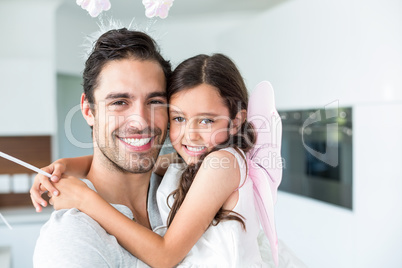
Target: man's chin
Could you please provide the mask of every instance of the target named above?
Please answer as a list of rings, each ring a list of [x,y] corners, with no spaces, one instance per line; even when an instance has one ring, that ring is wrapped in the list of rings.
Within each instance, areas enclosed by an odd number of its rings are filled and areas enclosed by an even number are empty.
[[[129,160],[124,162],[125,170],[128,172],[137,174],[140,173],[146,173],[150,171],[154,168],[158,155],[159,149],[157,152],[153,151],[151,155],[144,153],[131,153],[128,157]]]

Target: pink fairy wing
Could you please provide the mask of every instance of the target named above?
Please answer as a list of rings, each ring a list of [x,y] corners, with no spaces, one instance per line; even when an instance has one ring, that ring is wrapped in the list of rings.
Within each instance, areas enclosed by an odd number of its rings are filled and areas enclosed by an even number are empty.
[[[271,246],[271,250],[273,258],[275,264],[278,265],[278,243],[275,225],[274,210],[274,205],[273,198],[271,193],[271,189],[268,182],[269,178],[264,169],[258,166],[253,168],[252,166],[257,164],[251,160],[249,160],[249,167],[250,171],[249,175],[253,182],[254,198],[256,210],[262,227],[268,239]]]
[[[248,121],[252,123],[257,133],[257,140],[253,149],[248,152],[249,175],[253,182],[254,186],[254,193],[256,209],[263,229],[269,240],[275,264],[278,265],[278,249],[277,238],[274,215],[274,207],[277,197],[277,189],[281,181],[282,175],[281,146],[282,126],[280,117],[275,107],[274,93],[271,85],[268,81],[263,81],[257,85],[249,99],[248,112]]]
[[[281,181],[282,175],[281,149],[282,127],[281,119],[275,107],[274,91],[271,85],[268,81],[263,81],[258,84],[250,96],[248,107],[248,116],[247,120],[253,124],[257,133],[257,141],[255,146],[249,153],[251,159],[267,170],[270,178],[269,181],[273,198],[275,204],[277,193],[277,189]]]

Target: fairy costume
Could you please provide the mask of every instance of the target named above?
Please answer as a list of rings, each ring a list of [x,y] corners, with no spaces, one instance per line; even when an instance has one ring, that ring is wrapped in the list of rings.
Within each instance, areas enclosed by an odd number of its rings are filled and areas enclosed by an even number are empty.
[[[278,265],[278,243],[275,226],[274,215],[274,205],[276,201],[276,194],[282,175],[282,168],[280,159],[281,137],[281,120],[275,108],[273,90],[269,82],[264,81],[257,85],[249,101],[248,114],[248,119],[254,126],[257,133],[257,141],[253,149],[246,155],[242,151],[231,148],[222,149],[234,155],[240,168],[240,182],[238,187],[239,197],[233,211],[242,215],[245,219],[246,230],[244,230],[239,222],[231,220],[221,222],[215,226],[211,225],[179,265],[179,267],[273,267]],[[163,223],[166,224],[169,213],[174,200],[173,196],[169,196],[173,190],[177,189],[180,178],[186,164],[172,164],[167,171],[157,193],[157,200]],[[261,225],[269,241],[272,258],[263,258],[270,261],[264,263],[261,257],[260,249],[261,237],[260,233]]]

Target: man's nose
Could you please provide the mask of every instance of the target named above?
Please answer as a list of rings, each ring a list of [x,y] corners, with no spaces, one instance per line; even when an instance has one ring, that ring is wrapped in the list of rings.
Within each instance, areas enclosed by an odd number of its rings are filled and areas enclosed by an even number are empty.
[[[140,130],[147,128],[149,125],[149,115],[148,111],[144,105],[137,105],[130,110],[130,114],[126,119],[126,120],[128,127],[132,128],[136,128]]]

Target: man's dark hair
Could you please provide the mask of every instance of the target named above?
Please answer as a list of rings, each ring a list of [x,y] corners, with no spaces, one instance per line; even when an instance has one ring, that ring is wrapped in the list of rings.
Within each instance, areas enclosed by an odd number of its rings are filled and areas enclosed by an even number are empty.
[[[171,64],[162,57],[160,53],[159,48],[154,40],[148,35],[142,32],[129,30],[125,28],[120,29],[111,30],[100,36],[85,64],[85,68],[83,74],[83,86],[87,101],[92,105],[95,103],[94,96],[94,90],[98,84],[99,75],[105,65],[111,61],[131,58],[141,60],[150,60],[159,63],[163,70],[167,84],[169,83],[171,72]]]

